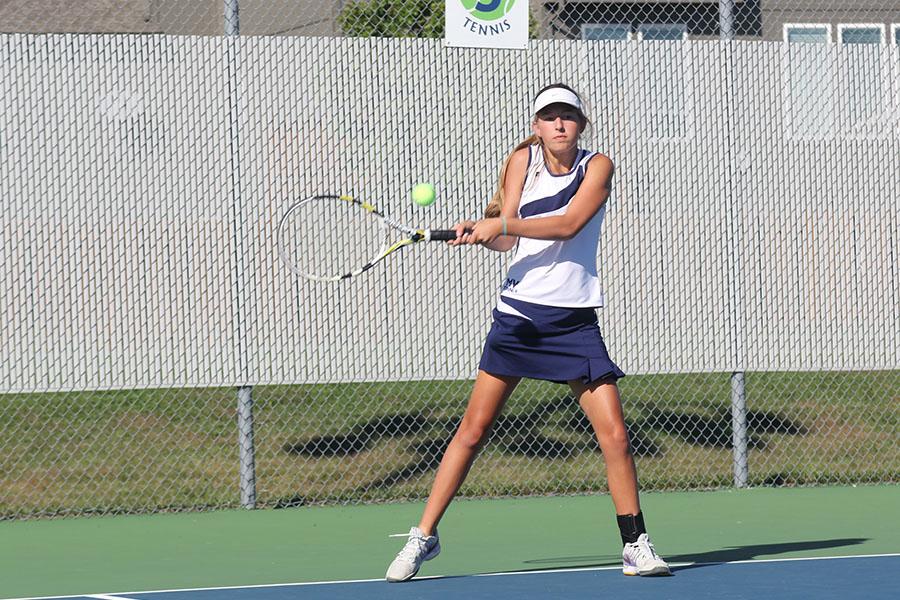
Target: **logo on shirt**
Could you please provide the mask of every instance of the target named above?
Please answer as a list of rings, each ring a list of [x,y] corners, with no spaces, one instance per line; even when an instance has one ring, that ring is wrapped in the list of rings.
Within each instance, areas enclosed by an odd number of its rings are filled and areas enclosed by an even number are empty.
[[[506,278],[503,282],[500,289],[501,292],[505,291],[509,291],[514,292],[516,287],[519,283],[519,281],[511,278]]]

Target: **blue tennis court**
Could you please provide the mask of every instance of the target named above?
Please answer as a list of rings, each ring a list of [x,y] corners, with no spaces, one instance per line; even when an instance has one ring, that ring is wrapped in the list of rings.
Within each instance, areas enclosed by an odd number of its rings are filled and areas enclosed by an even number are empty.
[[[614,567],[422,578],[402,584],[389,584],[380,580],[309,583],[267,586],[138,592],[123,592],[64,597],[74,599],[89,598],[107,600],[273,600],[400,599],[468,598],[473,599],[510,598],[525,599],[564,598],[585,598],[601,594],[615,597],[687,599],[700,598],[767,599],[774,600],[800,598],[837,599],[856,598],[879,599],[896,598],[898,594],[897,574],[900,570],[900,554],[884,555],[719,563],[699,563],[676,565],[671,577],[643,578],[626,578]]]

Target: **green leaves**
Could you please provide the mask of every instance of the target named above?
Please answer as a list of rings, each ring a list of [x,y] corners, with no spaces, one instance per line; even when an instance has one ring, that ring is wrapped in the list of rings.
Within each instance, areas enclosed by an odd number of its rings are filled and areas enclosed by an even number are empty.
[[[419,37],[438,38],[444,36],[444,2],[440,0],[377,0],[365,1],[362,0],[348,3],[338,16],[338,23],[344,35],[364,37]]]

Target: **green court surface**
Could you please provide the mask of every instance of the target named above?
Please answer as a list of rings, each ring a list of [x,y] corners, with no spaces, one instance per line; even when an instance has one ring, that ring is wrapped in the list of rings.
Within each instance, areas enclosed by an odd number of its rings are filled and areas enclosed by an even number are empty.
[[[405,532],[417,522],[423,503],[413,503],[340,507],[306,507],[278,510],[238,511],[1,522],[0,532],[0,598],[5,598],[296,582],[380,578],[404,540],[387,536]],[[796,557],[870,555],[900,552],[900,489],[896,486],[732,490],[709,492],[643,494],[642,502],[647,524],[658,551],[672,563],[701,563]],[[608,495],[456,501],[441,524],[442,555],[422,568],[420,576],[449,575],[619,565],[621,547]]]

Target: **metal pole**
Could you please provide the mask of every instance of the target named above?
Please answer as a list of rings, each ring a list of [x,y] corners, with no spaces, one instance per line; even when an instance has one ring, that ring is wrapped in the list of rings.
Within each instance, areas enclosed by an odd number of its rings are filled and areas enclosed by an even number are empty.
[[[740,200],[736,193],[736,174],[733,122],[726,117],[726,136],[732,168],[727,183],[727,210],[731,224],[731,245],[732,263],[731,268],[732,328],[735,368],[742,368],[742,330],[741,326],[742,304],[740,278],[741,274],[740,245],[739,241],[740,231],[738,219],[741,210],[737,204]],[[748,431],[744,371],[734,371],[731,376],[731,399],[733,440],[733,476],[734,486],[738,488],[747,488],[749,475],[748,458]],[[728,94],[726,115],[732,113],[737,96],[735,91],[733,50],[731,42],[734,38],[734,0],[719,0],[720,35],[722,40],[729,43],[723,45],[725,75],[727,80]]]
[[[731,376],[731,393],[733,440],[733,474],[735,488],[745,488],[748,484],[748,433],[744,372],[734,372]]]
[[[719,0],[719,9],[720,37],[724,40],[730,40],[734,38],[734,0]]]
[[[248,386],[238,388],[238,419],[239,441],[240,479],[240,500],[242,508],[251,509],[255,508],[256,502],[255,453],[254,443],[252,387]]]
[[[224,34],[227,36],[235,36],[239,35],[239,0],[224,0]]]
[[[245,272],[244,259],[244,216],[241,196],[239,162],[238,95],[237,89],[238,47],[230,38],[226,43],[229,101],[230,162],[232,178],[232,203],[234,219],[233,234],[235,245],[234,310],[235,333],[237,342],[238,377],[243,384],[249,380],[249,369],[247,345],[245,288],[244,283]],[[256,503],[255,451],[254,440],[252,386],[243,385],[237,389],[237,414],[239,443],[240,501],[242,508],[253,509]],[[224,35],[229,38],[239,36],[239,0],[224,0]]]

